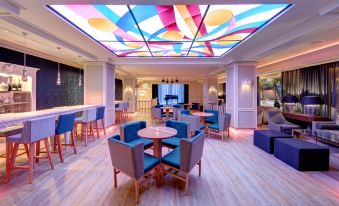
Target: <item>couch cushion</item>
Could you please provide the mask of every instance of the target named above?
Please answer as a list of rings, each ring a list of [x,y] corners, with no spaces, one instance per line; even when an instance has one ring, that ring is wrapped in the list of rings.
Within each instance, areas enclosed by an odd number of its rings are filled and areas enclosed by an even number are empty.
[[[180,148],[178,147],[176,148],[169,153],[165,155],[162,159],[162,162],[178,169],[180,169]]]
[[[134,140],[127,143],[133,146],[137,145],[138,143],[142,143],[144,144],[144,148],[146,149],[152,146],[153,144],[153,142],[151,140],[142,138],[141,138]]]
[[[146,153],[144,153],[144,173],[146,173],[150,170],[156,166],[160,163],[160,158],[155,157]]]
[[[164,139],[163,138],[162,143],[166,146],[171,148],[175,148],[179,146],[180,144],[180,140],[183,138],[175,137],[170,137],[172,138]]]

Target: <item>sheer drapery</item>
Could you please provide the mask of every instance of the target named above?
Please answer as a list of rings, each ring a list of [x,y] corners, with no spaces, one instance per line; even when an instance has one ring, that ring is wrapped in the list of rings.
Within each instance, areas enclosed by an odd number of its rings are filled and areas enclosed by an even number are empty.
[[[336,99],[335,86],[335,71],[338,66],[338,61],[333,63],[325,64],[294,70],[282,72],[282,87],[283,97],[289,94],[294,95],[301,99],[302,96],[315,95],[319,95],[322,99],[324,103],[320,109],[320,115],[327,117],[334,117],[331,113],[331,107],[334,103]],[[302,112],[301,104],[297,104],[297,112]]]
[[[170,104],[183,103],[184,101],[184,85],[182,84],[159,84],[158,86],[158,90],[159,104],[166,104],[166,102],[164,99],[166,95],[177,95],[178,97],[178,101],[176,100],[171,100],[173,99],[168,100],[168,104]]]

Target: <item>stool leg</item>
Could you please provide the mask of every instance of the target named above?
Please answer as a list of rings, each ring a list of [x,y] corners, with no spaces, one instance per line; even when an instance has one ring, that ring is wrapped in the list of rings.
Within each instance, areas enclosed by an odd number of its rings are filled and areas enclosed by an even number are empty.
[[[73,147],[74,151],[74,154],[78,154],[77,153],[74,137],[74,131],[71,131],[71,143]]]
[[[48,158],[50,162],[51,169],[53,170],[54,169],[54,165],[52,159],[51,158],[51,154],[49,144],[47,137],[45,140],[44,138],[44,141],[47,153]]]
[[[99,140],[100,138],[99,129],[98,124],[98,120],[96,120],[95,123],[96,130],[97,132],[97,136]]]
[[[104,121],[104,117],[102,120],[102,125],[104,132],[105,137],[106,135],[106,131]]]
[[[85,129],[85,146],[87,146],[87,137],[88,137],[87,133],[88,127],[88,123],[85,123],[84,127]]]
[[[36,142],[36,156],[39,157],[40,155],[40,141]],[[36,163],[39,163],[39,158],[36,158]]]
[[[57,144],[57,135],[54,135],[53,146],[53,152],[56,152],[57,148],[56,150]]]
[[[63,164],[64,161],[62,151],[60,139],[60,135],[55,135],[57,136],[56,140],[57,138],[58,151],[60,159]]]
[[[10,179],[10,175],[11,171],[14,166],[14,164],[16,157],[19,145],[20,144],[16,143],[15,142],[14,147],[10,156],[10,161],[8,169],[6,171],[7,175],[6,173],[6,183],[8,183]]]
[[[10,157],[11,147],[11,143],[10,143],[6,141],[6,174],[4,182],[6,183],[8,182],[8,178],[7,171],[11,170],[10,169]]]
[[[24,144],[25,149],[27,154],[27,158],[29,158],[29,152],[28,145],[26,144]]]
[[[29,146],[29,170],[28,168],[29,172],[29,183],[32,184],[33,179],[33,175],[34,159],[35,143],[30,143]]]
[[[90,128],[92,128],[89,130],[92,130],[91,134],[93,137],[94,142],[95,141],[94,128],[94,121],[93,121],[88,124],[90,124]]]

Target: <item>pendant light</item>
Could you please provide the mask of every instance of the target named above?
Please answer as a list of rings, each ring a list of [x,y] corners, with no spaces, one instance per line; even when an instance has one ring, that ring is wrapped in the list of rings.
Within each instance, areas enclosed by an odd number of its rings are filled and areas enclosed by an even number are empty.
[[[82,74],[81,76],[82,73],[80,68],[79,71],[79,75],[80,73],[79,78],[79,83],[78,84],[80,88],[82,85]],[[83,56],[79,56],[79,63],[81,61],[81,57]]]
[[[60,68],[60,64],[59,57],[60,49],[62,48],[58,47],[57,46],[58,56],[58,70],[56,83],[58,87],[59,86],[61,85]]]
[[[26,38],[27,34],[26,32],[22,32],[24,39],[24,64],[23,69],[22,80],[23,82],[27,82],[28,77],[27,76],[26,60]]]

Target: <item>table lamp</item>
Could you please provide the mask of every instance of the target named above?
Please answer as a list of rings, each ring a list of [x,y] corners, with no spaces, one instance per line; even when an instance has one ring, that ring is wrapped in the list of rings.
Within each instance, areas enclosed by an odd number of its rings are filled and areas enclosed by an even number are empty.
[[[304,96],[303,98],[302,96],[301,102],[304,106],[304,113],[308,115],[314,116],[319,115],[319,106],[324,103],[323,102],[320,96]]]
[[[284,103],[284,108],[283,106],[284,111],[289,112],[293,112],[295,104],[300,101],[299,100],[295,95],[287,95],[282,98],[281,102]]]

